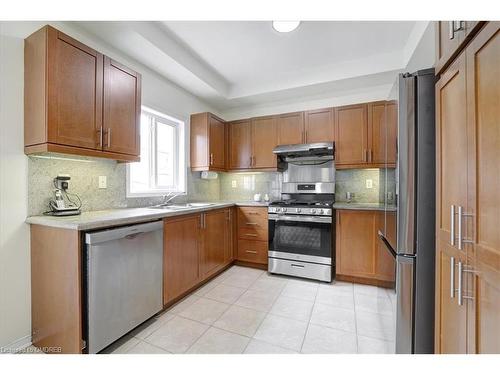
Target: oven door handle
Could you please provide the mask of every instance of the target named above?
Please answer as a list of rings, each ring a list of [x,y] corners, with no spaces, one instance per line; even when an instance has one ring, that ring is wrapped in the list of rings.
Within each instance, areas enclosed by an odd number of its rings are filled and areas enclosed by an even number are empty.
[[[330,217],[312,216],[307,216],[299,215],[295,216],[287,215],[283,215],[269,214],[268,217],[269,220],[280,221],[306,222],[325,223],[332,223],[332,218]]]

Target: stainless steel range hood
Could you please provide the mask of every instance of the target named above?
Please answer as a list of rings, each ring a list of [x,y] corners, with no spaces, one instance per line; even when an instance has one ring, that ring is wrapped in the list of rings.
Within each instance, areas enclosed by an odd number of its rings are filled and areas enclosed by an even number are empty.
[[[334,153],[334,142],[324,142],[322,143],[296,144],[292,145],[280,145],[276,147],[272,152],[283,158],[291,157],[295,158],[298,157],[321,156],[329,156],[333,157]]]

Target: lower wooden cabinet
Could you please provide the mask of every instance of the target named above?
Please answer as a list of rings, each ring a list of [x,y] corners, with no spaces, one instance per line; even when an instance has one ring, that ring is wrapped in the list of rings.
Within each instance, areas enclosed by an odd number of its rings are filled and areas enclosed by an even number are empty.
[[[237,258],[238,261],[263,265],[267,265],[268,261],[268,218],[267,207],[238,207],[237,234],[238,239]]]
[[[164,219],[164,301],[165,305],[182,296],[194,287],[224,268],[234,260],[233,251],[233,208],[224,208],[196,214]]]
[[[392,285],[395,280],[395,260],[388,252],[384,245],[377,235],[378,231],[384,224],[384,211],[337,210],[336,247],[336,272],[337,278],[341,279],[388,286]],[[395,214],[388,214],[388,226],[395,223]],[[395,236],[395,225],[385,232],[387,236]]]

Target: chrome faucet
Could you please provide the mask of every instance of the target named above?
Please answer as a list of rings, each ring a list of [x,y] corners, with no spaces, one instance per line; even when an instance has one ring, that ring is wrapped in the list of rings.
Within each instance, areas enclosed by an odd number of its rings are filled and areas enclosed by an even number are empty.
[[[169,202],[174,199],[178,196],[182,194],[181,192],[176,193],[172,192],[170,192],[163,196],[163,201],[162,205],[168,205]]]

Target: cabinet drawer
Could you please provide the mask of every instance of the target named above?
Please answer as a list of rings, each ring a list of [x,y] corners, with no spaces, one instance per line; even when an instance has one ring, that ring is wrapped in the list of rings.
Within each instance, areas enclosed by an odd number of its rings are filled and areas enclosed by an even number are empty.
[[[266,227],[266,229],[246,228],[241,228],[241,226],[238,230],[238,237],[239,239],[248,240],[268,241],[268,231]]]
[[[245,261],[254,263],[267,264],[268,254],[268,241],[261,241],[241,240],[241,238],[238,242],[238,246],[237,259],[241,261]]]
[[[245,240],[253,240],[268,241],[268,216],[266,207],[240,207],[238,210],[238,238]]]

